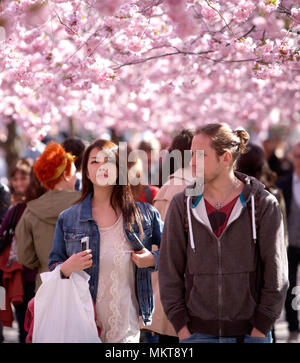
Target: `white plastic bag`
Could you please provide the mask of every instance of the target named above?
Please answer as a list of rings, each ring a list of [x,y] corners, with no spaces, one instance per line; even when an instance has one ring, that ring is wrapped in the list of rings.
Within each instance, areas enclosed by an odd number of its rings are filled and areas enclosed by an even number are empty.
[[[6,310],[6,295],[5,288],[1,286],[0,287],[0,310]]]
[[[42,284],[35,295],[34,306],[34,322],[32,343],[101,343],[96,326],[94,308],[88,282],[90,277],[87,273],[83,271],[72,273],[69,279],[62,279],[60,275],[60,266],[57,266],[54,271],[41,273]]]

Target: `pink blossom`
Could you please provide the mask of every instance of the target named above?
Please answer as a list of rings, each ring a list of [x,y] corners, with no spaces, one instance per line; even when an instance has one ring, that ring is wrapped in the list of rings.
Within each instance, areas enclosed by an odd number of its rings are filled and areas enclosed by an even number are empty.
[[[219,16],[218,12],[220,9],[220,5],[214,2],[210,2],[209,1],[210,5],[205,1],[202,1],[201,4],[201,14],[205,19],[209,21],[219,19]]]
[[[173,84],[171,83],[167,83],[169,84],[163,84],[161,88],[160,87],[160,92],[166,94],[171,94],[174,90],[175,88]]]
[[[114,15],[114,14],[120,6],[122,2],[121,0],[96,0],[95,2],[94,0],[94,5],[95,9],[97,9],[100,14],[109,15]]]
[[[247,0],[243,0],[239,2],[239,6],[235,8],[234,12],[233,13],[235,21],[239,22],[243,22],[248,19],[248,18],[252,13],[256,6],[254,2]]]
[[[299,23],[300,19],[300,8],[292,8],[291,10],[291,14]]]
[[[246,37],[248,38],[245,38],[235,41],[234,46],[237,51],[246,54],[251,54],[255,48],[255,43],[254,43],[252,38],[250,37]]]
[[[258,5],[261,10],[268,14],[276,10],[279,5],[280,1],[281,0],[259,0]]]
[[[129,41],[127,46],[129,50],[133,51],[131,52],[136,52],[136,53],[140,51],[143,47],[144,46],[143,41],[140,37],[134,36]]]
[[[13,115],[27,136],[38,139],[49,130],[49,125],[53,129],[67,127],[67,119],[72,115],[79,128],[97,130],[101,119],[101,130],[114,125],[120,131],[130,127],[142,130],[149,128],[161,135],[166,134],[185,126],[195,127],[204,122],[224,122],[247,126],[250,121],[259,129],[270,125],[269,112],[274,107],[280,109],[281,117],[292,125],[297,121],[299,111],[298,42],[297,32],[299,12],[293,0],[248,0],[213,1],[209,0],[118,0],[53,0],[49,1],[33,0],[16,1],[1,0],[0,25],[7,30],[7,38],[0,43],[0,114],[4,117]]]
[[[258,65],[258,63],[254,70],[255,76],[255,77],[260,79],[264,80],[275,77],[279,77],[281,76],[283,72],[281,68],[276,64],[270,65],[262,65],[264,64]]]
[[[33,41],[34,40],[40,36],[41,35],[41,31],[37,29],[33,29],[32,31],[29,31],[25,33],[24,37],[24,41],[28,44],[32,43]]]
[[[79,15],[78,12],[73,12],[65,16],[64,16],[62,21],[65,26],[65,30],[68,34],[73,35],[77,33],[80,27]]]
[[[115,76],[114,77],[114,73],[111,69],[105,68],[97,68],[99,69],[95,69],[95,73],[96,81],[99,82],[111,80],[113,80]]]

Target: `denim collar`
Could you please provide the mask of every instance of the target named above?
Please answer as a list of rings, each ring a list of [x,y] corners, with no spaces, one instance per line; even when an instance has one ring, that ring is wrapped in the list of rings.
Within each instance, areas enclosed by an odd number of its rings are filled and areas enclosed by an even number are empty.
[[[80,217],[80,221],[83,222],[90,220],[93,220],[92,211],[92,207],[91,203],[92,193],[90,193],[81,203]]]
[[[94,220],[92,213],[91,199],[93,195],[91,192],[81,203],[80,217],[80,221],[82,222],[86,222],[90,220]],[[144,247],[142,242],[137,235],[138,235],[138,232],[135,223],[133,226],[134,232],[130,232],[126,227],[125,222],[123,222],[123,227],[129,241],[130,242],[132,243],[134,250],[139,250],[143,248]]]

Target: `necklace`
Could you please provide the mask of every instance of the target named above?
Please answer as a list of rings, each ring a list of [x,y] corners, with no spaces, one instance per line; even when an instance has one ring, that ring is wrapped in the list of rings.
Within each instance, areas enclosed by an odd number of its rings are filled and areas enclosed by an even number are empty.
[[[227,200],[236,189],[238,186],[238,181],[236,177],[233,184],[233,187],[229,194],[222,200],[216,200],[215,203],[215,207],[216,209],[220,209],[224,206],[224,202]]]

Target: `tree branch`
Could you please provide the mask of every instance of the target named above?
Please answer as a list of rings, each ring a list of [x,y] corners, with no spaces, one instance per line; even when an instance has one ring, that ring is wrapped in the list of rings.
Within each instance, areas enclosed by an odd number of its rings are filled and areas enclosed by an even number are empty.
[[[230,33],[236,37],[236,35],[233,30],[232,30],[224,17],[217,9],[212,6],[209,0],[206,0],[207,5],[217,13],[223,21],[228,29]]]
[[[175,51],[177,52],[171,52],[157,55],[128,62],[122,64],[112,68],[113,70],[117,70],[126,66],[134,65],[148,62],[149,61],[156,59],[172,56],[181,54],[182,55],[192,55],[207,59],[215,63],[221,63],[219,62],[228,63],[238,63],[258,61],[260,59],[256,58],[252,58],[236,60],[232,59],[233,60],[224,60],[223,58],[219,59],[215,59],[205,56],[205,54],[209,54],[215,51],[207,51],[196,53],[194,52],[182,51],[174,47],[173,48],[177,50]]]
[[[60,17],[54,9],[54,11],[60,23],[68,29],[74,34],[78,36],[78,33],[77,33],[67,25],[64,23],[63,22]]]
[[[255,30],[256,26],[254,25],[253,25],[250,30],[240,37],[239,40],[242,38],[244,38],[250,34],[251,32]]]
[[[163,54],[152,56],[125,63],[113,68],[113,70],[116,70],[126,66],[138,64],[143,63],[145,63],[151,60],[156,59],[167,57],[180,54],[185,55],[195,55],[200,56],[203,54],[207,54],[212,52],[214,51],[207,51],[199,53],[189,52],[185,51],[181,51],[174,47],[173,48],[177,49],[176,52],[165,53]]]

